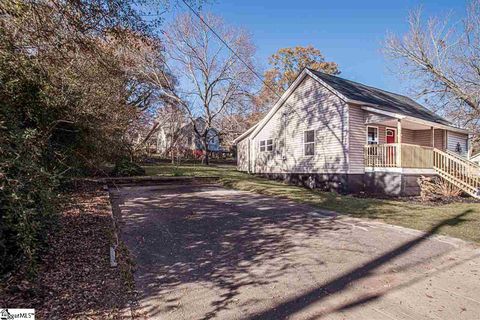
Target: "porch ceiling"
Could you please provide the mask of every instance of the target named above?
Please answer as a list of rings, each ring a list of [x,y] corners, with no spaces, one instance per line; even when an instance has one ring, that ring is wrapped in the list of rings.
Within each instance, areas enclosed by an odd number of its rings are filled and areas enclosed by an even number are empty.
[[[468,134],[470,133],[468,130],[462,129],[454,126],[446,125],[439,123],[428,121],[403,115],[397,114],[390,112],[379,110],[372,107],[362,106],[362,109],[366,111],[365,124],[371,124],[373,125],[378,124],[395,127],[397,126],[398,120],[401,120],[402,126],[404,128],[414,130],[424,130],[432,128],[440,129]]]
[[[402,127],[402,128],[406,129],[415,130],[426,130],[431,129],[431,127],[427,125],[419,123],[413,122],[405,119],[401,121]],[[390,119],[386,120],[376,123],[383,125],[395,128],[397,127],[397,119]]]

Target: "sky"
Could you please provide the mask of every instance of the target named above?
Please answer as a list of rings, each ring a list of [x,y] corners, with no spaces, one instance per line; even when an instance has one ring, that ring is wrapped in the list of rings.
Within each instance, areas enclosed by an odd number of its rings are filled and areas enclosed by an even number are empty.
[[[382,43],[388,32],[399,34],[406,33],[408,12],[421,6],[425,17],[452,14],[452,18],[461,18],[464,14],[467,1],[460,0],[431,0],[417,1],[411,0],[399,1],[385,0],[381,1],[327,0],[302,0],[298,1],[266,0],[216,0],[204,6],[203,10],[212,12],[223,17],[227,23],[244,28],[252,34],[257,50],[256,59],[261,67],[267,67],[268,57],[280,48],[301,45],[312,45],[321,50],[327,61],[333,61],[339,64],[342,77],[393,92],[404,93],[406,83],[401,83],[389,67],[391,66],[381,52]]]

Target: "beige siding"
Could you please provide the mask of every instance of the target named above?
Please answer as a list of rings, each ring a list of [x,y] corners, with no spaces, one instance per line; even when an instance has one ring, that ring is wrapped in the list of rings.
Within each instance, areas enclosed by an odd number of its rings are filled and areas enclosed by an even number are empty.
[[[410,129],[402,128],[402,134],[401,141],[402,143],[411,144],[416,144],[415,140],[415,131]],[[398,142],[398,141],[399,140],[395,141]],[[398,140],[398,137],[397,138]]]
[[[415,130],[404,128],[402,130],[402,143],[418,145],[425,146],[432,146],[432,133],[431,129],[423,130]],[[394,127],[386,126],[378,124],[368,124],[368,126],[377,127],[379,131],[379,143],[381,144],[386,143],[386,129],[388,128],[397,129]],[[436,129],[435,132],[435,147],[440,149],[444,149],[444,130]],[[365,137],[362,144],[366,144],[366,138]],[[365,124],[365,129],[367,126]],[[364,138],[366,134],[364,133]]]
[[[349,115],[350,131],[349,135],[350,139],[349,148],[349,173],[364,173],[364,161],[363,157],[364,151],[364,147],[367,143],[366,134],[366,128],[369,126],[378,128],[378,139],[380,144],[386,143],[386,128],[398,129],[395,127],[372,123],[374,120],[382,121],[389,120],[388,117],[379,116],[363,110],[358,105],[349,105]],[[402,143],[426,146],[432,146],[432,132],[430,129],[426,130],[415,130],[404,128],[402,130]],[[444,149],[444,130],[436,129],[435,132],[435,148]],[[365,124],[367,122],[370,124]]]
[[[250,152],[250,168],[253,173],[346,173],[359,174],[364,173],[364,147],[366,143],[366,121],[371,121],[376,118],[370,113],[362,110],[360,106],[348,105],[326,88],[307,75],[286,101],[260,130],[255,136],[248,137],[238,143],[238,168],[242,171],[247,171],[249,162],[248,152]],[[432,142],[432,130],[414,130],[402,128],[402,143],[431,146]],[[315,130],[315,156],[304,156],[304,130]],[[466,150],[466,135],[454,136],[453,134],[449,140],[449,149],[455,149],[457,141],[462,141],[462,150]],[[443,149],[445,145],[444,130],[435,130],[435,147]],[[367,125],[378,128],[379,140],[380,144],[386,143],[386,126],[375,124]],[[260,141],[273,139],[273,151],[260,152]]]
[[[448,150],[456,152],[457,150],[457,144],[461,144],[460,145],[462,151],[461,154],[465,156],[468,152],[468,147],[467,143],[468,139],[468,135],[449,131],[447,133],[447,146]]]
[[[320,173],[343,173],[347,171],[348,110],[346,104],[335,95],[312,78],[307,76],[282,106],[252,140],[252,146],[255,150],[255,173],[278,173],[282,172],[303,173],[315,172]],[[303,137],[305,130],[315,130],[315,156],[304,156]],[[274,152],[259,152],[259,141],[267,139],[274,139]]]
[[[403,132],[402,141],[404,143],[406,143],[418,145],[432,147],[432,129],[422,130],[413,130],[403,129],[402,132]],[[434,129],[435,133],[434,146],[439,149],[443,149],[443,142],[444,130],[438,129]],[[408,138],[406,137],[408,133]]]
[[[240,171],[248,171],[248,141],[249,143],[248,137],[239,142],[237,145],[237,169]]]
[[[435,129],[435,137],[434,142],[435,148],[441,149],[442,151],[445,147],[444,142],[445,133],[445,130],[437,129]]]
[[[432,131],[429,129],[425,130],[415,130],[415,134],[414,137],[415,137],[414,144],[424,146],[432,146]]]
[[[355,174],[356,173],[364,173],[364,146],[366,143],[366,135],[365,116],[365,112],[358,106],[353,105],[349,105],[349,122],[350,126],[349,135],[349,173]]]

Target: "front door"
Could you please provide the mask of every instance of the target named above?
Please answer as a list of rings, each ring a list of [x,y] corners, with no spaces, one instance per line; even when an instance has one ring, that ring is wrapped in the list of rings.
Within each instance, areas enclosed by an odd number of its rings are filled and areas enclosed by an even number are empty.
[[[386,143],[396,143],[396,130],[387,128],[386,131]]]
[[[396,150],[394,146],[387,146],[386,149],[386,154],[387,158],[386,160],[387,166],[394,166],[396,157],[395,152]],[[386,142],[387,144],[391,144],[396,143],[396,130],[387,128],[386,131]]]

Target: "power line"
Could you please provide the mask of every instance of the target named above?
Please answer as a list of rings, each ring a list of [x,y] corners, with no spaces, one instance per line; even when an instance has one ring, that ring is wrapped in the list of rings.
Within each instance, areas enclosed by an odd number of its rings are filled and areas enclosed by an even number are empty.
[[[263,80],[262,76],[257,73],[242,57],[238,55],[234,49],[230,47],[230,45],[211,27],[202,17],[195,9],[184,0],[181,1],[192,11],[194,15],[198,17],[201,22],[224,44],[249,70],[269,89],[279,98],[282,96],[268,84]]]

